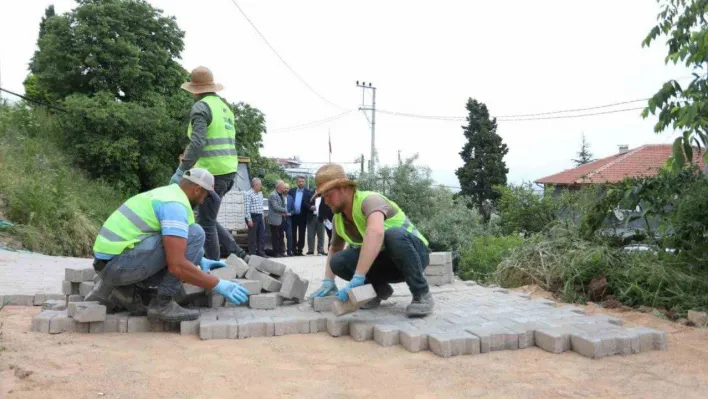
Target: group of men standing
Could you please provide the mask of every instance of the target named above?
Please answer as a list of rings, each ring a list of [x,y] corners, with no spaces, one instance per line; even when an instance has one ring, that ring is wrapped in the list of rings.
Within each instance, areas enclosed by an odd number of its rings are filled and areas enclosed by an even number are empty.
[[[268,197],[268,213],[267,224],[270,229],[273,252],[272,257],[297,256],[304,256],[305,238],[307,238],[307,255],[314,255],[315,247],[315,236],[317,237],[316,254],[326,256],[324,241],[325,232],[331,241],[333,213],[330,208],[318,198],[314,199],[314,192],[305,186],[305,180],[304,176],[297,176],[297,187],[292,188],[282,180],[278,180],[273,191]],[[249,253],[265,257],[265,226],[263,205],[264,199],[262,181],[258,178],[253,178],[251,182],[251,189],[244,194],[244,212],[249,231]]]
[[[218,278],[208,272],[213,269],[226,266],[220,254],[235,254],[248,262],[249,256],[238,246],[233,237],[217,220],[221,199],[233,186],[238,164],[234,113],[216,93],[224,87],[215,83],[211,71],[203,66],[191,71],[190,80],[181,87],[195,96],[187,133],[190,141],[169,184],[131,197],[109,216],[99,231],[94,244],[94,268],[100,279],[84,300],[98,301],[114,309],[125,309],[133,315],[147,315],[148,319],[174,322],[198,319],[199,310],[182,308],[175,300],[185,282],[218,293],[232,303],[245,304],[250,293],[237,282]],[[319,169],[315,177],[317,187],[315,193],[306,188],[304,178],[298,178],[298,187],[288,190],[284,182],[279,181],[269,199],[269,223],[274,234],[274,250],[277,256],[283,254],[282,236],[284,231],[291,231],[287,254],[302,255],[308,227],[313,238],[320,221],[331,238],[329,255],[320,244],[317,252],[327,256],[323,285],[312,296],[336,295],[345,301],[351,288],[371,283],[378,296],[368,307],[375,307],[393,294],[391,283],[406,281],[414,298],[407,310],[408,316],[423,316],[431,313],[434,302],[423,273],[429,262],[428,242],[396,204],[380,194],[357,190],[356,183],[348,179],[340,165],[328,164]],[[255,178],[246,201],[246,220],[251,231],[255,231],[256,240],[249,243],[249,254],[265,255],[258,241],[258,232],[264,232],[262,184]],[[340,290],[334,283],[334,275],[351,282]],[[143,294],[152,290],[157,292],[144,301]],[[313,240],[308,251],[313,254]]]

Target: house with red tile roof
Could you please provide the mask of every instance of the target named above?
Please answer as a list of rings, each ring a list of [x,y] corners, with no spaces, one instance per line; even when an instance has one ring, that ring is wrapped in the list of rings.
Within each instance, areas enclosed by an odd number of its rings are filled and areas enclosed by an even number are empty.
[[[632,149],[625,146],[621,146],[618,154],[604,158],[536,180],[535,183],[562,188],[576,189],[586,185],[593,184],[616,183],[628,177],[649,177],[656,176],[660,168],[664,166],[672,153],[672,144],[649,144]],[[703,153],[694,148],[693,159],[702,170],[706,170],[703,160]]]
[[[632,149],[620,145],[618,154],[604,158],[536,180],[535,183],[541,184],[550,189],[551,195],[558,195],[565,190],[576,190],[593,185],[617,183],[627,178],[656,176],[672,154],[672,144],[649,144]],[[627,236],[633,235],[635,231],[645,229],[647,222],[656,231],[658,220],[634,220],[628,223],[629,217],[635,215],[640,215],[640,209],[617,209],[613,212],[615,216],[606,218],[604,231],[614,235]],[[703,159],[703,153],[694,147],[693,152],[693,160],[702,170],[707,171]]]

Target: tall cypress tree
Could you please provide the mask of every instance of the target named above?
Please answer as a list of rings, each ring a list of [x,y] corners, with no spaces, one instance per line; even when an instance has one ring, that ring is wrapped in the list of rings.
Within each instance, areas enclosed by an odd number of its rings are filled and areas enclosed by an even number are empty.
[[[462,127],[467,141],[460,153],[464,165],[455,171],[461,186],[461,194],[471,196],[486,222],[489,218],[491,213],[490,205],[494,205],[501,194],[492,189],[497,185],[506,185],[508,169],[503,159],[508,152],[508,146],[503,143],[501,138],[496,132],[497,127],[496,119],[490,119],[489,113],[485,104],[469,98],[466,107],[468,114],[467,120],[468,125]]]

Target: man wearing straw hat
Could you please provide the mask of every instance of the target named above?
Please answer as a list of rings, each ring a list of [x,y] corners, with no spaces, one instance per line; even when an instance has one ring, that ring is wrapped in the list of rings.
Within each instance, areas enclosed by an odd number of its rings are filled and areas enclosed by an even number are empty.
[[[429,263],[428,241],[416,228],[397,204],[378,193],[357,190],[357,184],[349,179],[341,165],[327,163],[318,170],[315,177],[317,188],[315,199],[320,195],[334,213],[334,225],[331,248],[328,255],[323,285],[311,296],[316,297],[336,294],[340,300],[347,300],[350,289],[369,283],[377,293],[377,297],[362,307],[370,309],[375,307],[394,293],[390,283],[406,282],[413,296],[413,300],[406,310],[408,317],[424,316],[432,313],[435,304],[423,271]],[[343,288],[338,290],[334,281],[335,275],[350,282]],[[345,244],[350,245],[344,250]]]
[[[178,183],[184,171],[194,167],[207,169],[215,178],[215,191],[221,199],[233,186],[238,164],[235,135],[235,118],[229,106],[215,93],[224,89],[223,85],[215,83],[212,72],[207,67],[199,66],[190,73],[190,81],[183,84],[181,88],[194,95],[196,100],[190,112],[190,123],[187,134],[190,142],[182,158],[181,163],[170,182]],[[205,230],[205,258],[219,261],[221,253],[220,245],[224,247],[225,252],[233,253],[242,258],[247,258],[246,253],[236,243],[233,237],[217,220],[221,200],[209,197],[197,209],[197,221]]]

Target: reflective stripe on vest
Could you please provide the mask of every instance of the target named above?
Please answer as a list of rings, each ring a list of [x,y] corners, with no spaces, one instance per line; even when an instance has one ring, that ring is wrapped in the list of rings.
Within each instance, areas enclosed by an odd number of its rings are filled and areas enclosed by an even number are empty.
[[[398,205],[381,194],[365,191],[360,191],[355,191],[352,207],[352,215],[354,223],[362,238],[365,236],[367,221],[362,209],[362,205],[365,198],[373,194],[378,194],[389,202],[397,211],[395,216],[384,221],[384,232],[392,227],[401,227],[415,235],[428,246],[429,244],[427,240],[417,229]],[[334,223],[337,234],[353,247],[361,247],[364,242],[355,242],[346,232],[343,213],[334,214]],[[382,250],[384,249],[382,244]]]
[[[96,252],[113,255],[118,255],[127,249],[133,248],[138,243],[146,238],[161,232],[160,224],[154,212],[153,202],[177,202],[183,205],[187,211],[189,225],[195,223],[194,215],[187,196],[177,184],[160,187],[147,192],[141,193],[129,199],[110,215],[99,231],[93,249]]]
[[[210,95],[205,97],[201,100],[208,105],[212,115],[212,119],[207,129],[207,133],[206,142],[201,155],[193,167],[204,168],[210,171],[214,175],[221,175],[235,172],[238,166],[238,160],[236,148],[235,129],[235,117],[229,106],[216,95]],[[188,138],[192,136],[192,124],[190,123],[188,130]]]

